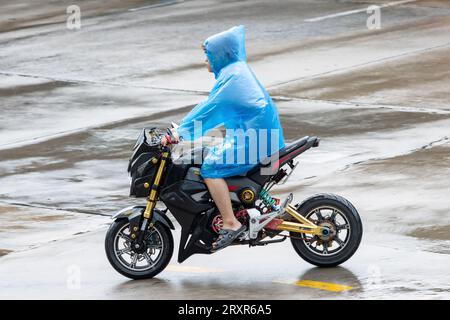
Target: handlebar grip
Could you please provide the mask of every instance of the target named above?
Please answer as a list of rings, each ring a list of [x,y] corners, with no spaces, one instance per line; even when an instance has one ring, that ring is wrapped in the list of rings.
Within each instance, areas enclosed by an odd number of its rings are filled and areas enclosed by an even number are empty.
[[[179,141],[176,140],[174,135],[171,129],[169,128],[167,128],[166,133],[167,131],[167,135],[165,136],[168,142],[168,144],[178,144]]]

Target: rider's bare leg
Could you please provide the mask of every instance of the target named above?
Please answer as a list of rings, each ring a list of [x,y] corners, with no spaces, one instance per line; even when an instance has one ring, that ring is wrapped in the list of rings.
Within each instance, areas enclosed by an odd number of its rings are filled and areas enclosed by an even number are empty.
[[[236,230],[240,228],[241,224],[235,217],[232,209],[228,186],[225,180],[220,178],[210,179],[212,178],[206,178],[205,182],[213,199],[219,210],[223,220],[223,228],[226,229]]]

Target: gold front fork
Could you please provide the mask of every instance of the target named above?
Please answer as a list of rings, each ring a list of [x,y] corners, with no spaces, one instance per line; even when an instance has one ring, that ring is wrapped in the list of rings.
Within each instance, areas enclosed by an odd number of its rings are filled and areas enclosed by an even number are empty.
[[[162,153],[162,159],[157,172],[155,179],[151,188],[150,194],[148,198],[147,199],[147,203],[146,208],[143,215],[144,219],[150,220],[152,217],[153,211],[156,205],[157,195],[157,190],[161,181],[162,174],[165,168],[169,152],[166,151]]]
[[[318,226],[307,219],[298,213],[293,206],[289,204],[286,208],[285,211],[294,218],[301,223],[286,221],[284,221],[278,225],[277,225],[276,229],[282,231],[287,231],[301,233],[319,235],[323,235],[323,227]]]

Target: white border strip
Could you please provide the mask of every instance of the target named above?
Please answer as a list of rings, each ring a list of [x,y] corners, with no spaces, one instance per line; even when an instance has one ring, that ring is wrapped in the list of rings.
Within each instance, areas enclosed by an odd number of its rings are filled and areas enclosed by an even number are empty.
[[[368,7],[364,7],[366,8],[352,10],[328,15],[309,19],[303,20],[306,22],[316,22],[321,21],[332,18],[340,17],[363,12],[367,12]],[[379,7],[380,8],[390,7],[408,3],[410,3],[418,1],[419,0],[400,0],[402,1],[397,1],[384,4],[376,5],[378,4],[372,4]]]

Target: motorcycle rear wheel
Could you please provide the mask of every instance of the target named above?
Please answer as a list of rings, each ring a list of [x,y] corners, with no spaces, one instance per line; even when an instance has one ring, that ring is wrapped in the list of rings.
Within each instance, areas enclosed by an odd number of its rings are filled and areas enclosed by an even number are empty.
[[[314,196],[295,206],[298,212],[318,225],[330,227],[331,235],[328,237],[322,237],[292,232],[290,233],[292,245],[299,256],[306,261],[319,267],[334,267],[339,265],[348,260],[357,250],[361,241],[363,230],[361,219],[355,207],[347,200],[340,196],[332,194],[320,194]]]
[[[126,219],[119,219],[112,223],[106,235],[105,242],[105,249],[107,257],[110,263],[116,271],[125,276],[132,279],[145,279],[152,278],[164,270],[170,261],[173,253],[174,246],[171,231],[165,226],[157,222],[145,233],[145,247],[143,251],[139,253],[134,251],[131,245],[132,241],[129,236],[129,221]]]

